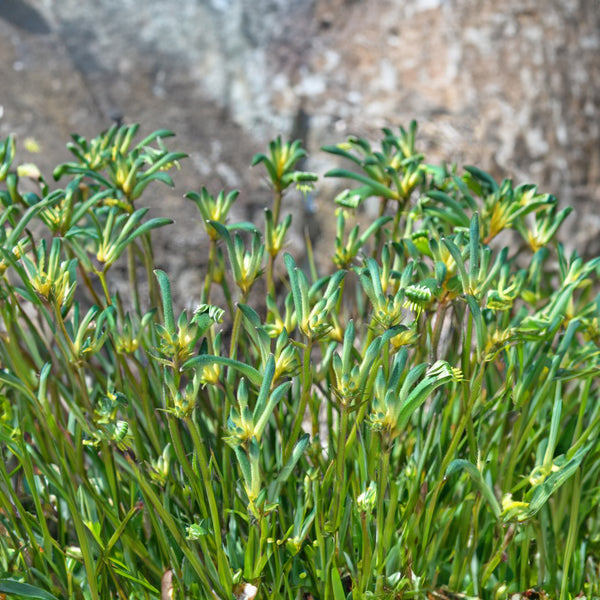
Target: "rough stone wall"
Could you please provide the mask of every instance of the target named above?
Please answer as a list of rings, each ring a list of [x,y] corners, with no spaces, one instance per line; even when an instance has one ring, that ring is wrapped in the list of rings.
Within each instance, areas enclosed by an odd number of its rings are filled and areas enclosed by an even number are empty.
[[[434,122],[440,130],[430,137],[446,158],[484,159],[490,169],[536,179],[563,193],[577,187],[600,184],[599,128],[600,94],[600,11],[596,0],[459,0],[144,0],[97,0],[91,4],[73,0],[39,0],[54,20],[78,68],[93,80],[95,74],[112,75],[116,80],[105,88],[103,101],[110,110],[126,111],[124,95],[133,94],[126,80],[138,70],[154,78],[152,92],[164,96],[182,77],[195,83],[200,94],[207,94],[228,110],[235,120],[257,136],[265,139],[280,131],[288,132],[301,102],[312,117],[312,129],[318,142],[351,131],[373,132],[377,128],[418,118],[427,131]]]
[[[118,116],[144,123],[144,130],[165,126],[179,133],[174,145],[191,154],[174,193],[157,192],[154,213],[176,215],[185,229],[194,219],[194,209],[180,199],[183,192],[208,184],[211,189],[241,187],[245,192],[238,217],[260,219],[267,195],[257,174],[247,168],[252,154],[278,133],[304,136],[312,157],[308,167],[321,171],[332,165],[332,157],[318,152],[320,145],[340,141],[351,133],[377,139],[380,127],[405,125],[415,117],[419,122],[423,147],[431,160],[479,165],[498,177],[533,182],[577,207],[576,216],[570,217],[566,239],[585,253],[600,253],[600,16],[597,0],[297,0],[29,0],[1,0],[0,5],[0,67],[3,78],[1,135],[14,131],[39,138],[44,149],[54,149],[49,162],[54,163],[71,130],[89,135]],[[201,263],[198,235],[186,232],[176,240],[167,234],[163,243],[177,246],[175,271],[183,273]],[[331,199],[326,192],[318,198],[318,211],[331,212]],[[295,223],[302,223],[302,210],[296,207]],[[22,11],[28,5],[38,20]],[[300,232],[293,243],[302,245]]]
[[[324,0],[317,3],[317,14],[321,20],[321,32],[314,40],[300,84],[311,82],[306,108],[320,125],[315,133],[320,143],[331,136],[331,130],[373,133],[373,127],[406,122],[415,117],[420,121],[432,156],[461,164],[476,163],[500,178],[511,177],[518,181],[532,181],[577,207],[576,217],[569,220],[570,238],[584,251],[599,252],[600,214],[600,8],[596,0],[504,0],[417,0],[405,2]],[[580,224],[584,213],[587,224],[583,233]],[[341,21],[335,18],[342,10],[346,16]]]

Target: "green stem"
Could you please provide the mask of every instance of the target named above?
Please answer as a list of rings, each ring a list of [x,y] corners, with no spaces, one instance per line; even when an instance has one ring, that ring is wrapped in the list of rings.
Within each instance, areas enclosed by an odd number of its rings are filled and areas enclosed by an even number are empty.
[[[339,430],[337,442],[336,465],[336,472],[335,491],[333,497],[333,506],[334,510],[332,522],[333,521],[334,532],[339,529],[341,518],[341,511],[343,503],[343,497],[345,492],[346,480],[345,460],[346,456],[346,441],[348,425],[348,407],[343,403],[341,407]]]
[[[274,264],[275,258],[273,255],[269,255],[266,271],[266,288],[267,294],[275,298],[274,272]]]
[[[111,305],[112,303],[106,280],[106,271],[95,271],[100,281],[103,291],[104,295],[107,305]]]
[[[341,282],[340,285],[340,291],[339,296],[336,302],[335,313],[338,317],[340,316],[342,307],[343,298],[346,279],[345,277]]]
[[[209,252],[207,268],[207,273],[204,281],[204,285],[202,295],[202,303],[210,304],[210,293],[212,282],[213,269],[215,264],[216,258],[216,240],[210,238],[209,245]]]
[[[361,522],[362,544],[362,564],[359,589],[360,589],[361,594],[364,594],[370,581],[371,577],[372,555],[372,551],[366,514],[360,514]]]
[[[371,407],[369,402],[363,402],[356,413],[356,417],[353,421],[352,427],[348,436],[346,443],[346,450],[350,449],[354,445],[360,426],[363,422],[367,412]],[[365,389],[365,393],[370,392],[372,390],[377,373],[377,362],[375,362],[372,367]],[[368,345],[364,346],[368,348]]]
[[[132,292],[133,296],[133,302],[135,310],[138,315],[142,314],[141,310],[139,289],[138,276],[137,278],[135,255],[133,246],[129,245],[127,248],[128,270],[129,280],[129,288]]]
[[[224,591],[223,582],[217,581],[209,580],[204,563],[197,553],[192,550],[187,543],[180,528],[180,524],[171,513],[169,509],[165,506],[165,502],[158,497],[149,483],[136,465],[128,458],[129,464],[145,498],[147,503],[153,506],[161,521],[156,520],[155,530],[163,532],[167,529],[173,538],[176,546],[181,550],[189,562],[192,569],[194,570],[204,589],[205,593],[215,587],[216,597],[230,598],[232,594],[228,594]],[[179,561],[174,560],[172,564],[178,564]],[[165,545],[167,553],[170,548]],[[160,539],[165,536],[156,536]]]
[[[401,219],[403,212],[400,207],[405,205],[399,202],[394,218],[392,228],[392,238],[391,236],[392,241],[397,241],[398,233],[400,229]]]
[[[139,416],[135,417],[141,422],[147,437],[150,441],[154,449],[159,455],[162,450],[163,445],[159,439],[157,431],[155,408],[152,402],[153,395],[149,383],[147,371],[134,355],[135,366],[138,374],[134,374],[128,363],[127,358],[123,356],[119,356],[119,361],[125,374],[128,384],[133,386],[133,390],[140,401],[143,420]]]
[[[179,425],[177,419],[169,414],[168,423],[170,436],[176,456],[182,468],[184,475],[188,480],[196,498],[203,517],[208,515],[208,510],[204,500],[204,495],[200,485],[203,487],[209,486],[210,482],[203,479],[199,481],[197,475],[193,470],[187,457],[187,453],[182,440]]]
[[[223,549],[222,532],[222,528],[219,516],[220,512],[224,514],[228,507],[220,503],[220,511],[214,491],[209,465],[205,449],[206,445],[200,437],[197,425],[192,419],[188,417],[186,423],[189,429],[201,474],[208,503],[214,538],[215,549],[217,556],[217,564],[220,580],[229,594],[232,587],[231,571],[228,559]]]
[[[275,230],[279,223],[280,212],[283,193],[282,190],[276,190],[274,195],[273,206],[273,226]]]
[[[185,422],[189,429],[201,474],[205,492],[207,498],[215,539],[216,548],[220,548],[222,543],[221,536],[221,526],[219,517],[219,513],[213,487],[205,449],[205,444],[200,437],[196,423],[190,417],[186,417]]]
[[[121,505],[119,478],[117,471],[115,467],[114,456],[110,450],[108,442],[104,441],[101,444],[100,456],[104,466],[107,482],[111,497],[115,507],[117,507],[117,512]]]
[[[380,257],[383,244],[383,232],[380,226],[375,233],[374,248],[372,256],[376,260]],[[379,201],[379,205],[378,218],[382,217],[385,213],[387,206],[388,199],[385,197],[380,197]]]
[[[149,287],[149,295],[152,307],[161,307],[159,288],[158,290],[157,281],[154,275],[155,264],[154,263],[153,248],[151,238],[151,232],[149,231],[141,236],[142,251],[142,255]]]
[[[242,319],[242,313],[239,307],[239,304],[244,304],[247,298],[247,294],[244,294],[237,306],[234,318],[229,356],[231,359],[235,360],[238,352],[238,343],[240,334]],[[229,368],[226,380],[226,389],[232,392],[235,373],[234,369]],[[229,416],[230,403],[228,394],[226,397],[226,401],[223,414],[223,427],[226,427],[226,422]]]
[[[385,537],[385,518],[386,514],[384,508],[385,495],[387,489],[389,473],[389,464],[391,448],[387,437],[382,437],[381,442],[380,468],[379,472],[378,483],[377,501],[376,544],[377,559],[376,563],[377,577],[375,595],[382,594],[385,579],[383,572],[387,549],[383,541]]]
[[[73,343],[68,333],[58,305],[53,302],[55,321],[61,333],[67,348],[66,350],[62,344],[58,344],[61,349],[63,356],[67,363],[66,370],[68,376],[72,381],[77,380],[78,386],[87,409],[91,409],[92,405],[90,400],[83,370],[81,366],[76,366],[80,359]],[[73,377],[73,370],[76,377]],[[82,424],[86,421],[82,419]]]
[[[291,433],[284,452],[282,464],[286,464],[290,458],[295,444],[299,435],[306,410],[311,393],[312,381],[312,374],[310,357],[313,343],[311,338],[309,338],[304,349],[301,382],[301,395],[299,404],[292,427]]]
[[[526,532],[521,543],[520,564],[520,585],[521,589],[527,589],[529,586],[529,553],[530,539]]]
[[[570,597],[568,592],[569,576],[569,572],[577,538],[579,523],[578,514],[580,502],[581,490],[581,469],[577,469],[572,485],[572,491],[569,527],[563,562],[563,567],[560,596],[560,600],[566,600]]]
[[[424,554],[429,540],[430,530],[433,522],[433,518],[437,504],[437,500],[445,483],[446,479],[445,475],[449,464],[456,456],[457,449],[462,439],[463,432],[467,426],[467,422],[471,418],[471,410],[481,393],[481,386],[483,378],[484,370],[482,367],[473,381],[469,390],[469,401],[454,431],[448,448],[445,452],[440,468],[438,478],[431,499],[427,508],[424,526],[420,537]],[[463,385],[470,385],[466,380]]]
[[[80,508],[77,504],[76,497],[71,481],[67,481],[67,494],[63,497],[66,502],[73,521],[83,560],[88,582],[90,592],[92,600],[100,600],[100,596],[98,591],[95,567],[92,551],[88,542],[89,537],[81,516]]]
[[[430,357],[431,363],[438,359],[438,348],[446,313],[448,309],[449,305],[446,301],[441,302],[436,313],[436,319],[431,340],[431,346]]]
[[[80,263],[78,265],[78,270],[82,277],[84,282],[85,286],[89,292],[92,298],[92,301],[99,306],[103,305],[100,298],[94,289],[93,285],[88,274]]]
[[[471,369],[471,360],[470,360],[472,348],[473,322],[473,314],[468,310],[466,333],[463,342],[461,362],[461,367],[463,375],[467,381],[470,377]],[[476,356],[474,358],[476,361]]]
[[[229,356],[231,359],[235,360],[237,355],[239,338],[241,328],[242,318],[242,313],[239,307],[239,304],[245,304],[247,300],[247,294],[244,294],[240,300],[236,309],[233,325]]]

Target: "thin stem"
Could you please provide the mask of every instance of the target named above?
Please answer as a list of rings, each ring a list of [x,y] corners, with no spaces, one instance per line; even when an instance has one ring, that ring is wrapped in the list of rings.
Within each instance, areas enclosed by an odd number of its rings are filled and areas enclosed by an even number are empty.
[[[400,229],[401,221],[402,216],[404,211],[400,208],[405,204],[399,202],[396,212],[394,216],[392,227],[392,232],[391,241],[397,241],[398,235]]]
[[[343,299],[344,295],[344,291],[346,279],[345,277],[341,282],[340,285],[340,291],[339,296],[336,302],[335,313],[338,317],[341,315]]]
[[[381,252],[383,245],[383,232],[381,227],[375,232],[374,247],[372,256],[376,259],[381,256]],[[382,196],[379,200],[379,205],[378,218],[382,217],[385,213],[387,208],[388,198]]]
[[[473,380],[469,389],[469,401],[460,419],[453,432],[449,447],[445,450],[443,459],[438,473],[439,473],[431,499],[425,515],[425,521],[421,537],[423,551],[427,547],[431,527],[433,522],[433,518],[436,508],[439,495],[446,481],[445,475],[449,464],[456,456],[457,449],[462,439],[463,433],[467,425],[467,421],[471,418],[471,411],[474,404],[479,397],[481,392],[481,385],[485,368],[481,368],[476,376]],[[469,382],[465,381],[462,385],[469,386]]]
[[[579,524],[579,511],[581,491],[581,471],[578,467],[572,483],[572,490],[570,514],[569,528],[567,536],[567,540],[563,560],[562,579],[561,583],[560,600],[566,600],[570,597],[568,592],[569,576],[569,571],[577,539],[577,535]]]
[[[100,281],[103,291],[104,295],[107,305],[111,305],[112,303],[111,299],[106,280],[106,271],[95,271]]]
[[[202,303],[210,304],[210,294],[211,286],[213,279],[213,269],[215,264],[216,258],[216,240],[210,238],[209,245],[209,251],[207,269],[202,295]]]
[[[78,270],[82,277],[85,285],[91,296],[93,302],[99,306],[103,305],[100,298],[94,289],[93,285],[88,274],[80,263],[78,265]]]
[[[301,395],[299,405],[294,420],[290,434],[283,457],[283,464],[286,464],[292,453],[295,444],[299,435],[306,410],[311,393],[312,383],[312,373],[310,357],[311,354],[313,341],[309,338],[304,349],[301,379]]]
[[[382,572],[385,559],[386,548],[383,542],[385,535],[385,520],[386,514],[384,509],[385,497],[388,483],[389,473],[389,465],[391,449],[388,438],[382,436],[381,443],[380,466],[378,480],[377,505],[376,545],[377,557],[376,566],[378,574],[375,595],[382,593],[385,579]]]
[[[275,298],[274,270],[274,266],[275,258],[273,255],[269,255],[267,264],[266,273],[266,288],[267,294]]]
[[[129,245],[127,248],[128,272],[129,278],[129,288],[132,292],[134,309],[138,315],[142,314],[141,310],[139,289],[138,276],[137,278],[135,255],[133,246]]]
[[[174,416],[169,415],[168,422],[170,436],[176,456],[182,468],[184,474],[192,487],[203,516],[208,514],[207,506],[204,500],[204,495],[200,487],[200,483],[204,489],[210,484],[210,480],[204,479],[204,474],[201,483],[188,460],[187,456],[187,452],[182,439],[179,424]]]
[[[148,283],[151,306],[160,308],[162,305],[160,301],[160,294],[154,272],[155,265],[154,263],[153,248],[151,238],[151,232],[149,231],[141,236],[142,252],[142,257],[146,272]]]
[[[279,223],[279,222],[283,192],[282,190],[276,189],[274,194],[273,205],[273,226],[275,230]]]
[[[242,319],[242,312],[239,306],[241,304],[245,304],[247,299],[247,294],[244,294],[237,306],[234,318],[232,333],[230,344],[229,358],[236,360],[238,348]],[[232,376],[234,371],[231,368],[228,373],[227,383],[228,385],[232,383]]]
[[[339,529],[341,518],[341,511],[343,503],[343,496],[346,484],[346,472],[345,468],[346,448],[346,442],[348,423],[348,407],[343,403],[341,407],[339,430],[337,442],[336,463],[336,471],[335,492],[333,496],[334,500],[333,509],[334,507],[333,525],[335,532]]]
[[[436,319],[431,341],[430,359],[432,363],[438,358],[438,348],[445,319],[445,316],[449,306],[448,302],[441,301],[436,314]]]
[[[362,567],[360,575],[360,592],[364,594],[371,579],[372,553],[371,544],[369,532],[369,528],[367,522],[367,516],[365,513],[361,513],[360,518],[361,522],[362,544]]]

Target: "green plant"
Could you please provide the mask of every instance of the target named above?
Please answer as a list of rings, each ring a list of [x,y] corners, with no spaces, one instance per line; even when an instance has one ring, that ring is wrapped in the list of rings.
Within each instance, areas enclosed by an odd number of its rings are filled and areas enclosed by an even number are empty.
[[[337,228],[330,273],[319,276],[311,254],[309,274],[283,249],[291,219],[281,217],[290,185],[314,185],[316,176],[293,169],[304,150],[278,139],[252,163],[265,166],[274,197],[263,224],[227,224],[227,214],[238,193],[188,193],[199,209],[209,241],[210,261],[196,311],[177,313],[168,275],[153,267],[151,230],[171,223],[134,207],[150,182],[172,183],[165,171],[184,157],[165,148],[162,130],[133,146],[137,126],[113,128],[90,142],[74,135],[74,161],[54,170],[64,188],[53,190],[35,169],[14,169],[15,139],[0,144],[0,321],[0,596],[52,599],[156,598],[331,599],[450,597],[456,593],[500,599],[533,587],[553,598],[600,594],[600,446],[598,279],[600,262],[567,255],[554,236],[569,210],[558,211],[556,198],[506,180],[499,185],[480,169],[430,166],[416,148],[416,124],[406,130],[385,130],[380,150],[357,138],[324,149],[351,163],[352,170],[337,168],[326,174],[362,184],[337,196]],[[128,258],[131,299],[119,297],[113,264],[124,252]],[[361,233],[355,217],[372,197],[379,202],[379,217]],[[22,193],[21,178],[34,173],[40,193]],[[143,265],[151,291],[147,299],[140,295],[138,264]],[[213,287],[222,285],[227,307],[209,304]],[[264,305],[249,306],[252,288],[266,291]],[[497,234],[511,229],[511,246],[500,246]],[[281,261],[287,276],[276,282],[275,261]]]

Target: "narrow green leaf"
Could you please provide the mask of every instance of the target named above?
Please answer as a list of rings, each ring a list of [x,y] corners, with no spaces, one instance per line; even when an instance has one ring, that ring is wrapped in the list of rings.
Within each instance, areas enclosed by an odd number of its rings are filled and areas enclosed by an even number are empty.
[[[292,291],[292,295],[298,323],[302,323],[306,320],[308,307],[303,303],[303,296],[298,275],[296,264],[293,258],[290,254],[286,253],[284,255],[284,261],[288,274],[290,284]]]
[[[135,231],[125,238],[122,242],[123,246],[127,246],[134,240],[140,236],[151,230],[168,225],[174,223],[173,219],[165,218],[153,218],[140,225]]]
[[[483,496],[487,501],[496,519],[500,518],[501,508],[492,490],[483,478],[481,473],[474,464],[466,460],[460,459],[454,459],[448,466],[446,473],[446,477],[448,477],[457,471],[463,471],[467,472],[481,492]]]
[[[471,175],[481,184],[485,187],[485,193],[494,193],[499,189],[498,185],[491,175],[478,168],[474,166],[465,166],[464,169]]]
[[[241,267],[238,262],[233,242],[231,236],[227,227],[217,221],[210,220],[209,223],[217,232],[219,236],[225,243],[234,275],[234,279],[237,281],[241,279]]]
[[[320,148],[324,151],[336,155],[340,156],[349,160],[360,166],[362,163],[361,159],[354,155],[348,151],[342,148],[338,145],[327,145]]]
[[[260,438],[273,411],[283,396],[289,389],[292,384],[289,382],[285,382],[274,389],[270,396],[268,401],[262,410],[259,417],[255,421],[255,426],[254,430],[257,438]]]
[[[331,571],[331,579],[333,592],[333,596],[334,600],[346,600],[346,597],[339,572],[336,566],[333,564]]]
[[[480,356],[481,356],[485,348],[485,342],[486,336],[485,325],[482,316],[480,307],[476,299],[468,293],[465,297],[472,316],[476,334],[477,346],[477,350]]]
[[[470,292],[470,282],[461,252],[456,244],[451,239],[445,238],[441,240],[450,253],[456,264],[459,274],[463,290],[465,294]]]
[[[162,299],[165,322],[165,327],[170,336],[175,338],[176,331],[170,282],[166,273],[162,270],[156,269],[154,272],[159,284]]]
[[[30,598],[40,600],[58,600],[55,596],[44,590],[29,584],[19,582],[9,579],[2,579],[0,582],[0,592],[18,596],[25,598]]]
[[[306,433],[299,438],[292,451],[290,458],[282,468],[276,479],[269,487],[269,498],[271,501],[275,501],[279,498],[279,494],[282,486],[289,478],[294,468],[310,444],[310,435]]]
[[[379,182],[369,177],[343,169],[332,169],[325,174],[325,177],[336,177],[355,180],[365,184],[372,189],[372,195],[381,196],[390,199],[398,199],[398,193]]]
[[[469,218],[461,204],[445,193],[437,190],[426,191],[425,196],[443,204],[443,208],[432,206],[431,203],[424,203],[423,209],[426,213],[435,215],[444,220],[456,226],[463,227],[469,227]]]
[[[475,287],[478,277],[480,241],[480,236],[479,217],[477,212],[472,216],[470,224],[469,247],[469,269],[470,283],[471,287]]]
[[[541,509],[548,500],[552,494],[556,492],[569,478],[573,476],[579,466],[595,441],[594,441],[579,449],[572,458],[560,465],[557,470],[552,472],[541,484],[534,489],[529,505],[529,509],[526,517],[531,518]],[[555,459],[556,464],[559,459]]]
[[[238,304],[239,309],[243,315],[249,322],[252,327],[257,328],[261,327],[261,321],[259,316],[257,312],[251,307],[245,304]]]
[[[137,183],[131,192],[131,198],[137,198],[142,195],[142,194],[145,189],[151,182],[156,180],[166,184],[170,187],[174,187],[174,182],[170,175],[163,171],[160,171],[149,174],[145,174],[141,180]]]
[[[228,366],[237,370],[250,380],[255,386],[260,386],[262,379],[261,373],[254,368],[244,363],[227,357],[210,355],[201,355],[188,360],[182,365],[183,370],[206,365],[221,364]]]
[[[228,231],[234,231],[238,230],[243,231],[254,233],[259,231],[256,226],[256,225],[251,222],[238,222],[230,224],[225,226]]]
[[[253,415],[255,421],[260,417],[265,407],[275,372],[275,359],[273,354],[270,354],[264,369],[263,376]]]
[[[147,146],[156,139],[159,138],[174,137],[175,133],[169,130],[164,129],[160,129],[155,131],[150,134],[136,145],[135,149],[142,149]],[[133,133],[134,135],[137,128],[137,126]]]
[[[234,451],[240,467],[244,479],[245,485],[249,492],[252,488],[252,469],[250,463],[246,454],[241,446],[238,445],[234,447]]]

